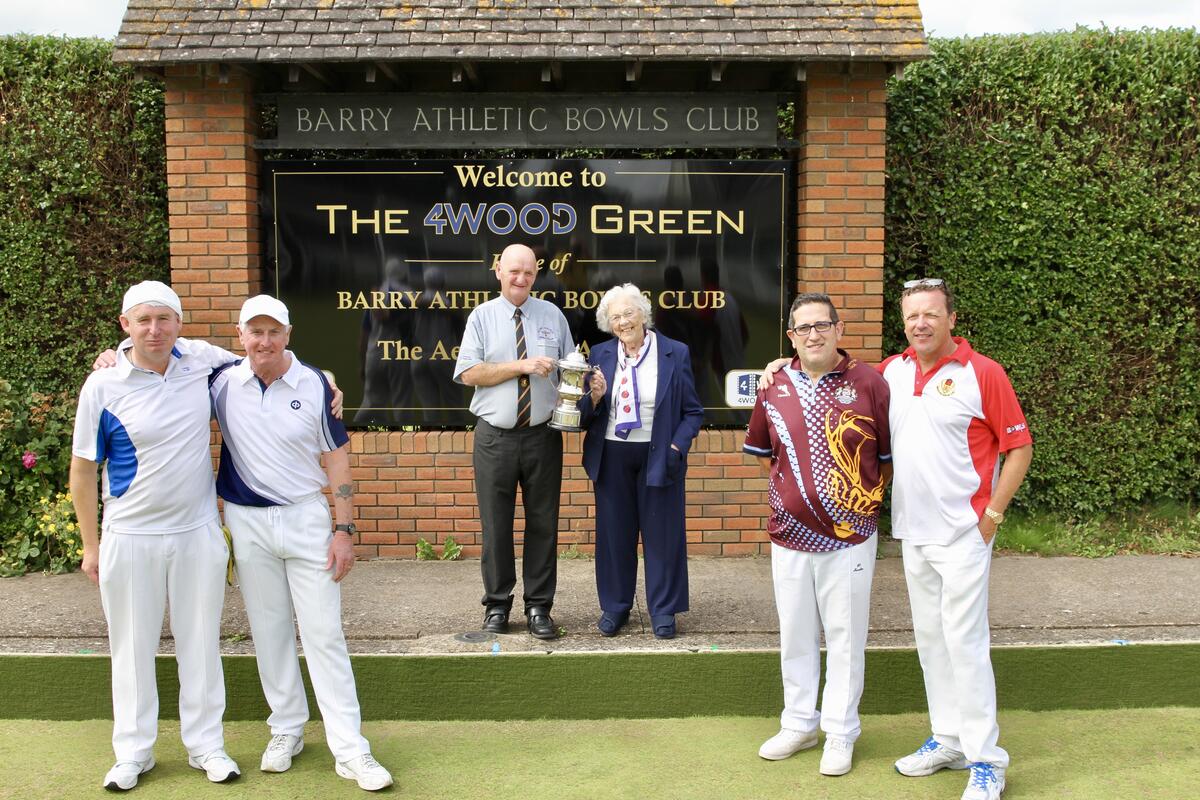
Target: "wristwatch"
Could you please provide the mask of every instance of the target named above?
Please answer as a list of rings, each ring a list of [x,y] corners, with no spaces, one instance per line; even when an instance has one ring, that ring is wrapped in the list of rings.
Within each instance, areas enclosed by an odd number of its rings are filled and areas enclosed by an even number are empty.
[[[356,535],[357,529],[354,523],[347,524],[339,524],[335,525],[334,530],[336,532],[344,532],[352,536]]]
[[[997,527],[1004,522],[1005,516],[1002,512],[995,511],[989,507],[985,507],[985,515],[992,520]]]

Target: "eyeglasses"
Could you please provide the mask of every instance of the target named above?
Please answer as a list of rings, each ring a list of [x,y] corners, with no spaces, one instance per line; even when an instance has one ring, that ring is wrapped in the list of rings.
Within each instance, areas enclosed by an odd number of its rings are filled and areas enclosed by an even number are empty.
[[[906,281],[903,284],[903,290],[934,288],[943,287],[945,284],[945,280],[938,278],[924,278]]]
[[[834,327],[835,323],[831,321],[822,321],[810,324],[801,324],[791,328],[790,331],[800,336],[806,336],[814,329],[819,333],[823,334],[828,332]]]
[[[628,320],[631,321],[638,317],[638,311],[631,310],[626,312],[618,314],[610,314],[609,317],[610,322],[620,322]]]

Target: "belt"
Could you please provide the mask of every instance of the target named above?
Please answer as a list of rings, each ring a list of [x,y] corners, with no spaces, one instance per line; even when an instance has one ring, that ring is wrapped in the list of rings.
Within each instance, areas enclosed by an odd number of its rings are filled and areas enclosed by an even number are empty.
[[[524,435],[531,431],[539,431],[547,427],[549,420],[523,428],[504,428],[493,425],[482,418],[477,418],[477,429],[482,429],[505,435]]]

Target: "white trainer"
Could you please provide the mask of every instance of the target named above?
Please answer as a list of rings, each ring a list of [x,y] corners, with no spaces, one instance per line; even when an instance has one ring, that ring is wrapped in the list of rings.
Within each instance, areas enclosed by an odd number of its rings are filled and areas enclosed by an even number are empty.
[[[762,744],[758,753],[761,758],[774,761],[786,759],[800,751],[814,747],[818,742],[818,732],[814,731],[806,733],[786,728],[782,728],[778,733]]]
[[[827,776],[839,776],[847,774],[852,768],[854,745],[852,741],[839,737],[827,736],[819,769],[821,774]]]
[[[152,754],[146,761],[118,761],[106,774],[103,784],[104,788],[113,791],[126,791],[135,787],[140,776],[154,768],[155,764]]]
[[[304,748],[304,743],[302,737],[289,734],[274,734],[262,755],[260,770],[264,772],[280,773],[286,771],[291,767],[293,757],[299,754]]]
[[[999,800],[1005,788],[1005,769],[985,762],[976,762],[969,765],[970,775],[967,786],[962,795],[962,800]]]
[[[942,769],[962,770],[967,768],[968,763],[963,753],[940,744],[931,736],[917,751],[896,761],[895,768],[900,774],[911,777],[922,777],[931,775]]]
[[[221,749],[217,749],[199,757],[189,756],[188,765],[205,773],[208,780],[215,783],[224,783],[235,779],[241,775],[237,764]]]
[[[360,788],[369,791],[377,791],[392,785],[393,779],[390,773],[374,759],[370,752],[343,762],[335,762],[335,771],[339,776],[356,781]]]

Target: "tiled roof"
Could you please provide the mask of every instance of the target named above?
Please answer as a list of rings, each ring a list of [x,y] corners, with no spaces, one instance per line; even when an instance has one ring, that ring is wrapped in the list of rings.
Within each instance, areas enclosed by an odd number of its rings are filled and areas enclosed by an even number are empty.
[[[116,42],[114,61],[149,65],[192,61],[260,63],[443,60],[490,61],[614,59],[815,61],[852,59],[910,61],[928,55],[918,0],[130,0]]]

